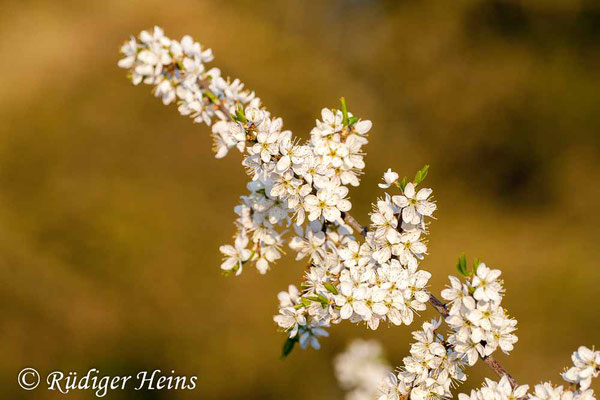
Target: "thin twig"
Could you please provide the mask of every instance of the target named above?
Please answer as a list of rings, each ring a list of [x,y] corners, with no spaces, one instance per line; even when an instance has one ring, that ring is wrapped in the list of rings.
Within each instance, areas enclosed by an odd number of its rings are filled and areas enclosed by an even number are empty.
[[[360,233],[361,235],[365,236],[368,231],[368,227],[364,227],[351,215],[343,211],[342,216],[343,220],[349,225],[356,231]]]
[[[449,313],[447,309],[446,304],[441,301],[434,296],[434,295],[430,293],[429,296],[429,303],[445,318],[449,316]]]
[[[496,360],[492,355],[488,355],[490,356],[483,357],[483,361],[500,377],[506,376],[510,383],[513,388],[517,386],[517,383],[513,376]]]

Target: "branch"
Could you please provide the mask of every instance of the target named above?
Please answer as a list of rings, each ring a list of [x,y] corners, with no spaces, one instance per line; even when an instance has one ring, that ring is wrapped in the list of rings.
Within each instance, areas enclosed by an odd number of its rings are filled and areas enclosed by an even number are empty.
[[[429,296],[429,303],[445,318],[449,316],[449,313],[446,307],[446,304],[441,301],[434,296],[434,295],[430,293]]]
[[[506,376],[513,388],[517,386],[517,382],[511,374],[507,372],[505,368],[491,355],[487,356],[481,357],[484,363],[488,365],[499,377]],[[433,294],[429,293],[429,302],[439,314],[446,318],[449,314],[446,304],[434,296]],[[360,232],[364,237],[368,231],[367,227],[361,225],[354,217],[347,213],[343,213],[343,220],[350,225],[355,231]]]
[[[483,357],[483,361],[500,377],[505,376],[507,377],[510,383],[513,388],[517,386],[517,382],[511,374],[507,372],[505,368],[496,360],[494,359],[492,355],[488,355],[490,356]]]
[[[516,380],[504,368],[503,366],[491,356],[482,357],[483,362],[489,366],[499,377],[506,376],[513,387],[517,385]],[[351,214],[345,212],[341,214],[343,219],[351,228],[365,237],[368,231],[368,227],[360,224]],[[445,303],[436,298],[433,294],[429,293],[429,302],[439,314],[446,318],[449,314]],[[224,105],[222,101],[213,102],[215,106],[224,116],[229,121],[233,120],[229,111]],[[209,79],[198,80],[197,81],[201,88],[208,92],[209,89]]]
[[[342,219],[349,225],[357,232],[359,232],[362,236],[366,236],[366,234],[368,231],[368,227],[364,226],[364,227],[351,215],[343,211],[342,215]]]

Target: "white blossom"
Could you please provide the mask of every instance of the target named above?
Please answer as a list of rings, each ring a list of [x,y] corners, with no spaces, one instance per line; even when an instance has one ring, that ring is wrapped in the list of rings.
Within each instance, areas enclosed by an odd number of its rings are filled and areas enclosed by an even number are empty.
[[[597,378],[600,374],[600,351],[596,351],[581,345],[572,355],[573,366],[569,368],[561,374],[564,380],[579,385],[582,390],[586,390],[590,387],[592,378]]]
[[[392,200],[398,207],[402,208],[402,219],[407,223],[414,225],[418,225],[421,223],[424,216],[430,217],[436,209],[436,204],[428,200],[431,194],[431,189],[426,188],[420,189],[417,193],[413,183],[408,183],[404,189],[403,195],[397,195],[392,197]]]
[[[322,216],[328,221],[334,222],[340,219],[341,215],[341,212],[348,211],[351,206],[350,202],[344,198],[349,190],[345,187],[332,185],[318,190],[316,195],[308,195],[304,200],[304,208],[309,213],[308,218],[311,221],[316,220]]]
[[[389,168],[384,174],[383,179],[385,183],[383,184],[378,184],[379,187],[385,189],[389,188],[392,184],[396,183],[399,177],[400,176]]]
[[[225,256],[224,261],[221,265],[221,269],[228,271],[232,270],[236,271],[236,274],[240,274],[242,270],[242,265],[251,257],[251,251],[245,247],[248,245],[248,238],[243,234],[239,234],[235,240],[235,247],[230,245],[224,245],[219,248],[221,252]]]
[[[499,293],[502,289],[501,283],[496,280],[501,274],[501,270],[491,270],[482,262],[477,268],[477,272],[473,278],[472,285],[476,288],[473,297],[477,300],[499,302],[501,298]]]

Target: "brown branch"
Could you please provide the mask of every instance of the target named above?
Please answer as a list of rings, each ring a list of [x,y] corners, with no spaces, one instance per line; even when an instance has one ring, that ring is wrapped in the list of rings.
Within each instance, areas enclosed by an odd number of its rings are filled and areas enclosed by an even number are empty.
[[[342,215],[342,219],[349,225],[357,232],[358,232],[362,235],[365,236],[368,231],[368,227],[364,227],[351,215],[343,211]]]
[[[491,355],[487,356],[481,357],[484,363],[488,365],[499,377],[506,376],[513,388],[517,386],[517,382],[511,374],[507,372],[505,368]],[[449,312],[445,303],[438,299],[433,294],[429,293],[429,302],[437,312],[445,318],[449,316]],[[348,213],[344,213],[343,216],[344,221],[350,225],[355,231],[360,232],[364,237],[369,228],[363,227],[357,220]]]
[[[498,361],[494,359],[492,355],[488,355],[490,356],[483,357],[483,361],[500,377],[506,376],[510,383],[513,388],[517,387],[517,383],[513,376],[509,373],[506,370]]]
[[[449,316],[449,313],[447,309],[446,304],[441,301],[434,296],[434,295],[430,293],[429,296],[429,303],[445,318]]]

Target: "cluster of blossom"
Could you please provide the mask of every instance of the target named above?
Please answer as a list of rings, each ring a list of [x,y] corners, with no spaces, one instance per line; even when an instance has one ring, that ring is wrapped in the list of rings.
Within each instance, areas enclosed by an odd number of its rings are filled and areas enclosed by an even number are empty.
[[[354,124],[338,125],[338,117],[343,118],[343,112],[324,109],[322,113],[325,122],[317,121],[317,128],[312,130],[310,143],[300,146],[292,137],[290,131],[281,131],[281,119],[271,119],[265,111],[255,108],[247,108],[243,111],[238,110],[238,121],[226,123],[230,132],[238,130],[242,132],[238,137],[246,140],[235,145],[239,148],[245,148],[246,156],[243,163],[252,177],[252,185],[259,187],[264,201],[259,207],[247,206],[238,222],[238,232],[235,238],[251,233],[252,246],[259,249],[280,244],[282,232],[277,233],[274,227],[293,224],[294,231],[299,234],[290,241],[291,248],[303,254],[306,244],[313,246],[315,240],[325,239],[320,243],[323,251],[332,251],[339,242],[335,239],[340,237],[337,231],[344,231],[343,236],[351,231],[343,224],[342,213],[351,209],[351,203],[346,197],[349,190],[345,184],[354,183],[363,166],[360,148],[366,141],[366,134],[370,125],[358,120]],[[266,272],[274,258],[262,257],[257,265],[260,272]],[[224,268],[231,264],[226,253]],[[326,128],[337,131],[329,133]],[[215,124],[215,129],[221,124]]]
[[[270,186],[265,186],[265,182],[256,180],[248,183],[249,195],[241,197],[242,203],[233,209],[238,216],[236,223],[238,227],[238,233],[235,239],[235,246],[227,245],[221,246],[220,251],[227,257],[221,267],[225,271],[234,271],[238,276],[242,271],[242,267],[246,262],[253,261],[260,273],[265,273],[268,269],[270,263],[282,257],[280,249],[283,243],[281,233],[276,230],[275,226],[289,220],[288,209],[278,200],[270,195]],[[253,245],[248,249],[250,238]]]
[[[449,276],[451,286],[442,291],[442,296],[449,304],[449,315],[445,320],[454,332],[448,337],[448,341],[459,355],[466,359],[469,365],[474,365],[479,357],[490,356],[498,347],[507,355],[513,348],[518,339],[513,333],[516,329],[517,320],[508,317],[506,310],[501,306],[503,292],[502,281],[498,279],[501,274],[500,270],[488,268],[485,264],[476,262],[472,270],[467,273],[466,262],[463,256],[459,262],[459,269],[465,276],[465,283],[453,276]]]
[[[309,141],[302,146],[293,138],[291,132],[282,130],[282,120],[270,116],[253,92],[246,91],[239,80],[224,79],[216,67],[207,71],[204,64],[212,60],[212,53],[186,35],[180,42],[167,38],[159,27],[155,27],[152,33],[144,31],[124,44],[121,51],[124,56],[118,65],[130,70],[134,85],[142,82],[155,86],[155,93],[166,105],[178,99],[180,113],[193,116],[195,121],[210,124],[215,117],[218,121],[212,125],[215,152],[218,158],[223,157],[234,147],[246,154],[243,163],[252,177],[251,193],[236,210],[239,216],[236,222],[238,229],[234,240],[235,246],[228,245],[220,247],[225,259],[221,267],[227,271],[235,270],[239,275],[245,262],[253,261],[261,273],[267,272],[270,263],[280,257],[281,233],[274,228],[294,222],[296,231],[312,235],[311,230],[300,228],[306,220],[321,223],[324,233],[336,232],[343,225],[342,214],[351,208],[347,185],[358,186],[358,177],[364,167],[362,146],[367,143],[366,136],[371,127],[371,122],[357,118],[348,112],[342,100],[342,110],[322,109],[322,120],[317,120]],[[325,246],[332,251],[336,244],[327,240]],[[311,240],[307,235],[301,239]]]
[[[376,341],[356,339],[352,341],[344,352],[335,357],[334,361],[334,365],[336,377],[342,388],[347,392],[345,398],[347,400],[371,400],[377,397],[380,381],[390,374],[391,368],[383,356],[382,346]]]
[[[351,202],[347,199],[348,191],[347,184],[358,185],[358,177],[364,165],[361,147],[367,143],[366,135],[371,127],[370,121],[360,121],[348,113],[337,110],[322,109],[322,121],[317,120],[317,126],[312,130],[310,142],[301,146],[292,137],[289,131],[279,132],[281,122],[272,123],[261,115],[262,111],[255,109],[246,110],[246,116],[250,121],[239,125],[245,131],[246,137],[255,138],[253,146],[247,148],[248,155],[243,162],[255,180],[272,181],[271,195],[279,199],[294,213],[294,222],[299,228],[307,220],[336,225],[342,224],[342,213],[351,209]],[[259,115],[247,116],[253,112]],[[257,135],[252,131],[258,129]]]
[[[411,345],[411,356],[404,358],[404,364],[399,373],[384,381],[380,400],[396,400],[410,396],[411,400],[451,398],[450,385],[467,380],[463,371],[466,366],[474,365],[479,357],[489,356],[498,346],[507,353],[518,339],[512,333],[515,329],[516,321],[508,318],[504,309],[500,306],[503,290],[499,277],[501,272],[497,270],[491,270],[476,260],[472,271],[467,270],[464,254],[459,260],[458,269],[467,278],[465,283],[451,276],[451,287],[443,290],[442,297],[449,301],[448,305],[449,309],[445,321],[451,330],[447,338],[435,332],[442,321],[434,321],[424,324],[422,330],[413,333],[416,342]]]
[[[212,50],[204,48],[189,36],[185,36],[179,41],[166,37],[162,29],[156,26],[151,32],[142,31],[137,38],[132,37],[121,48],[122,58],[117,65],[130,71],[130,78],[135,85],[142,83],[154,86],[154,93],[166,105],[178,100],[180,114],[191,116],[195,122],[203,122],[210,125],[214,117],[220,120],[229,118],[223,111],[233,112],[240,104],[245,105],[259,104],[260,100],[253,93],[244,89],[244,85],[238,80],[231,81],[222,77],[219,69],[213,68],[207,70],[205,64],[213,60]]]
[[[529,388],[528,385],[524,385],[513,387],[507,377],[503,376],[498,383],[487,378],[486,378],[484,384],[481,389],[476,390],[472,390],[470,396],[463,393],[458,394],[459,400],[512,400],[525,399]],[[561,397],[555,399],[557,400]]]
[[[523,399],[527,398],[531,400],[595,400],[594,390],[590,389],[591,379],[597,377],[600,373],[600,352],[581,346],[572,356],[573,366],[567,369],[562,375],[563,379],[568,382],[576,386],[564,387],[561,385],[555,385],[550,382],[546,382],[535,385],[533,393],[528,393],[528,385],[517,386],[512,387],[506,376],[503,376],[498,383],[487,378],[481,389],[471,391],[471,395],[459,394],[459,400],[506,400]]]
[[[396,400],[409,398],[413,400],[452,398],[451,388],[454,384],[466,380],[466,376],[463,370],[466,363],[441,334],[436,331],[441,324],[441,320],[433,320],[423,324],[422,329],[411,334],[415,340],[410,349],[410,355],[404,358],[403,365],[396,374],[389,375],[383,382],[379,400]]]
[[[293,285],[289,285],[288,291],[283,291],[278,294],[281,312],[274,318],[277,323],[288,330],[289,336],[288,342],[291,346],[288,351],[289,353],[295,342],[299,342],[300,346],[305,350],[309,345],[316,349],[320,349],[320,344],[318,340],[318,336],[329,336],[328,332],[324,329],[330,325],[326,322],[320,322],[315,319],[307,321],[305,313],[297,312],[298,309],[307,305],[301,297],[300,291]],[[286,350],[284,346],[284,356]]]
[[[279,314],[274,317],[275,322],[288,333],[291,339],[307,325],[322,327],[348,320],[353,323],[365,322],[370,329],[377,329],[381,322],[388,322],[395,325],[412,324],[415,312],[425,310],[429,295],[426,289],[431,273],[418,269],[418,262],[426,252],[426,247],[421,238],[426,232],[426,218],[431,217],[436,207],[430,199],[431,189],[416,190],[417,181],[405,184],[398,183],[397,173],[391,183],[400,190],[400,194],[392,196],[386,193],[383,199],[378,200],[371,215],[372,224],[363,243],[357,242],[341,224],[334,232],[323,230],[321,224],[309,224],[303,237],[297,236],[292,241],[292,247],[298,251],[298,258],[309,257],[311,264],[304,278],[303,289],[294,303],[280,302]],[[288,293],[281,296],[286,299],[294,296]],[[390,177],[387,172],[385,178],[388,182]]]
[[[260,101],[254,93],[244,89],[244,84],[237,79],[233,80],[223,78],[218,68],[206,69],[205,64],[213,60],[212,50],[203,48],[189,36],[185,36],[179,41],[165,37],[162,29],[156,26],[152,32],[142,31],[137,38],[132,37],[120,48],[124,58],[119,61],[119,66],[130,70],[130,78],[135,85],[142,83],[154,86],[155,97],[160,97],[165,105],[178,101],[180,114],[193,117],[194,122],[212,124],[213,119],[218,119],[217,126],[212,128],[215,141],[215,149],[219,159],[240,142],[235,140],[235,133],[229,131],[225,122],[230,120],[230,116],[239,106],[259,107]],[[239,144],[240,152],[244,147]]]

